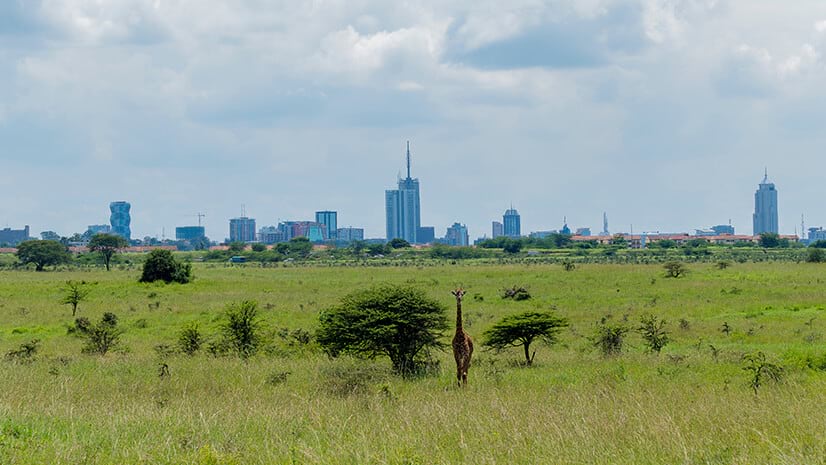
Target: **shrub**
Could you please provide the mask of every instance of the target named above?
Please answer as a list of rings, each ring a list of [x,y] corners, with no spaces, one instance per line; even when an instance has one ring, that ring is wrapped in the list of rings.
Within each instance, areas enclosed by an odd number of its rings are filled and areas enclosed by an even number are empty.
[[[196,322],[183,327],[178,334],[178,338],[177,345],[180,352],[189,355],[193,355],[200,350],[201,346],[203,343],[203,337]]]
[[[610,356],[619,354],[622,350],[624,341],[624,336],[629,330],[626,326],[619,324],[613,324],[604,322],[599,324],[590,339],[593,345],[605,356]]]
[[[38,351],[40,346],[40,339],[34,339],[30,341],[22,344],[16,349],[14,349],[6,353],[5,358],[8,360],[20,362],[30,362]]]
[[[826,253],[823,248],[815,247],[810,247],[807,252],[806,261],[810,263],[821,263],[826,262]]]
[[[743,355],[744,366],[742,368],[750,374],[750,384],[755,394],[764,382],[764,380],[778,381],[782,378],[783,370],[779,365],[769,362],[765,354],[761,351]]]
[[[510,347],[523,347],[527,366],[532,365],[536,352],[530,353],[530,346],[534,340],[539,339],[552,346],[557,340],[557,335],[562,328],[568,325],[567,321],[563,318],[557,317],[549,313],[531,312],[525,312],[516,315],[512,315],[504,318],[484,333],[484,340],[483,344],[496,350],[500,350]]]
[[[726,260],[721,260],[716,263],[716,267],[720,270],[723,270],[731,266],[731,262]]]
[[[75,325],[79,335],[84,338],[86,342],[82,350],[83,353],[88,353],[104,355],[119,345],[121,336],[123,331],[117,327],[118,321],[116,314],[106,312],[102,317],[100,321],[94,324],[90,323],[88,319],[78,318]]]
[[[331,394],[343,397],[355,395],[361,395],[369,393],[372,387],[388,379],[388,373],[386,369],[374,363],[358,363],[351,361],[343,361],[343,363],[336,363],[322,369],[322,386],[324,390]]]
[[[527,300],[531,298],[531,295],[528,290],[524,287],[513,286],[510,288],[504,288],[502,291],[502,299],[512,299],[518,301]]]
[[[648,347],[649,351],[659,354],[662,349],[669,341],[668,333],[664,328],[666,321],[658,318],[653,315],[648,315],[641,318],[641,324],[637,329]]]
[[[423,291],[409,286],[384,284],[351,293],[342,298],[340,304],[323,312],[320,317],[320,326],[316,335],[319,344],[331,357],[346,353],[371,358],[383,355],[389,357],[395,372],[405,376],[414,374],[429,350],[444,346],[440,341],[447,324],[444,307],[438,302],[427,297]]]
[[[265,244],[259,243],[253,243],[251,247],[252,251],[257,252],[263,252],[267,250],[267,246]]]
[[[225,315],[225,320],[221,327],[224,347],[244,358],[254,355],[257,351],[261,343],[260,328],[260,323],[258,320],[257,302],[248,300],[238,303],[228,305]]]
[[[665,276],[669,278],[678,278],[685,275],[687,272],[685,265],[679,262],[674,261],[663,264],[666,271]]]
[[[576,269],[576,264],[570,260],[566,260],[562,262],[563,269],[566,271],[572,271]]]
[[[160,280],[168,283],[175,282],[183,284],[187,283],[191,281],[191,264],[178,262],[169,250],[159,249],[154,249],[149,255],[144,263],[143,270],[140,282],[154,282]]]

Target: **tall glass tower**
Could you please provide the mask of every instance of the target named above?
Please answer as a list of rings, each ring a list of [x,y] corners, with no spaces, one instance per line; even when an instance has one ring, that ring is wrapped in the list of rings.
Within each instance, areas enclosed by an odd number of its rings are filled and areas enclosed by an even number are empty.
[[[398,189],[385,191],[386,211],[386,228],[387,240],[398,238],[403,239],[410,243],[418,243],[418,231],[421,225],[420,212],[419,179],[411,177],[411,158],[408,140],[407,147],[407,177],[398,181]]]
[[[110,223],[112,233],[120,236],[127,240],[131,240],[131,231],[130,227],[131,221],[130,211],[131,207],[130,203],[123,201],[110,202]]]
[[[779,233],[778,220],[778,210],[777,191],[774,184],[769,181],[767,175],[767,170],[763,179],[755,193],[755,208],[753,216],[753,232],[755,236],[765,232],[774,233]]]
[[[521,221],[520,216],[516,209],[514,209],[512,205],[511,208],[505,211],[503,218],[504,232],[504,236],[511,237],[521,237]]]

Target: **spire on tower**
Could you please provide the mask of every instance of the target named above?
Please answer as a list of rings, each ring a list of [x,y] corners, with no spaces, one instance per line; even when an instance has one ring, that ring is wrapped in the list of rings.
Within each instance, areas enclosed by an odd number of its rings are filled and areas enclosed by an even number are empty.
[[[767,169],[767,167],[765,167],[764,172],[764,177],[763,182],[764,184],[768,182]]]
[[[407,179],[411,179],[411,159],[410,148],[409,139],[407,142],[406,165],[407,163]]]

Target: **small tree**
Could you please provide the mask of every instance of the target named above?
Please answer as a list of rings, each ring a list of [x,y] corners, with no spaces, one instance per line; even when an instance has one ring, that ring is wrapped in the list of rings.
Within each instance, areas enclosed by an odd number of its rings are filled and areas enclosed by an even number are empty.
[[[779,381],[782,377],[783,371],[782,367],[767,360],[766,355],[761,351],[747,354],[743,357],[744,364],[743,369],[750,373],[750,384],[755,394],[757,394],[758,390],[763,384],[765,379],[773,381]]]
[[[167,283],[176,282],[183,284],[187,283],[191,281],[191,264],[178,262],[169,250],[160,249],[156,249],[151,251],[144,264],[140,282],[153,282],[161,280]]]
[[[629,330],[626,326],[619,324],[612,324],[605,322],[598,325],[594,333],[590,338],[593,345],[605,356],[610,356],[619,354],[622,350],[624,342],[624,336]]]
[[[399,238],[395,238],[390,241],[389,240],[388,246],[393,249],[405,248],[409,248],[411,246],[409,242],[404,239]]]
[[[731,266],[731,262],[726,260],[721,260],[716,263],[716,267],[720,270],[724,270],[729,267]]]
[[[221,329],[223,336],[224,346],[228,348],[239,355],[244,358],[250,357],[256,353],[261,342],[260,329],[260,323],[258,319],[257,302],[247,300],[236,304],[232,304],[228,305],[225,315],[225,321],[221,324]]]
[[[112,313],[107,312],[102,316],[101,320],[92,325],[87,319],[78,319],[75,325],[80,336],[84,338],[86,342],[82,350],[85,353],[91,353],[103,355],[118,346],[123,332],[117,325],[118,321],[117,316]]]
[[[550,313],[526,312],[506,317],[485,332],[483,344],[496,350],[502,350],[509,347],[523,347],[527,366],[532,365],[536,352],[530,353],[530,347],[534,340],[539,339],[552,346],[557,340],[557,336],[563,327],[569,326],[564,318],[554,316]]]
[[[662,349],[669,341],[668,333],[664,328],[666,324],[665,320],[659,319],[653,315],[646,315],[641,318],[641,324],[637,329],[648,347],[649,351],[659,354]]]
[[[413,373],[417,367],[417,358],[430,349],[443,347],[440,340],[447,325],[444,308],[439,302],[427,297],[423,291],[408,286],[385,284],[351,293],[343,297],[340,304],[323,312],[320,317],[320,326],[317,333],[317,341],[326,352],[333,356],[345,353],[372,358],[382,355],[389,357],[396,372],[405,375]]]
[[[101,254],[107,271],[110,271],[110,263],[113,255],[122,249],[128,246],[128,242],[121,236],[113,234],[96,234],[90,239],[88,246],[90,252],[96,252]]]
[[[267,250],[267,246],[265,244],[261,243],[253,243],[251,247],[252,251],[257,252],[263,252]]]
[[[564,260],[562,263],[563,269],[566,271],[572,271],[576,269],[576,265],[573,261],[569,260]]]
[[[65,246],[58,241],[46,240],[29,240],[18,244],[16,254],[20,262],[24,264],[31,263],[35,265],[37,271],[43,271],[45,266],[56,265],[71,262],[71,255]]]
[[[521,239],[507,238],[503,246],[503,251],[509,254],[514,254],[518,253],[522,250],[523,246],[523,242]]]
[[[765,232],[760,234],[759,241],[760,247],[769,248],[775,248],[780,247],[781,243],[780,237],[777,233]]]
[[[666,277],[671,278],[678,278],[685,275],[687,272],[687,268],[680,262],[673,261],[664,264],[664,268],[666,271]]]
[[[85,281],[77,281],[67,280],[64,289],[64,295],[61,301],[62,304],[72,305],[72,316],[75,317],[78,305],[80,302],[84,301],[90,292]]]

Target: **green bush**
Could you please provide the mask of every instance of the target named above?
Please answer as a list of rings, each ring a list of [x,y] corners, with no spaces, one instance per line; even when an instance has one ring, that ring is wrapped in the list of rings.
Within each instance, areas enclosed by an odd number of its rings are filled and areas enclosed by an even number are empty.
[[[82,318],[77,318],[75,326],[79,335],[86,341],[82,350],[83,353],[87,353],[104,355],[119,345],[121,336],[123,332],[118,326],[118,319],[115,314],[106,312],[102,317],[101,320],[94,324],[90,323],[88,319]]]
[[[621,353],[624,343],[624,337],[629,330],[626,326],[619,324],[614,324],[603,322],[598,325],[594,333],[590,338],[593,345],[605,356],[612,356]]]
[[[192,323],[182,328],[178,335],[177,345],[180,352],[189,355],[193,355],[200,350],[203,343],[203,337],[200,331],[197,323]]]
[[[407,376],[415,373],[430,349],[443,347],[440,340],[447,325],[444,307],[437,301],[430,299],[422,290],[402,285],[384,284],[351,293],[344,297],[339,305],[322,312],[320,319],[320,325],[316,337],[319,344],[326,352],[333,356],[346,353],[371,358],[384,355],[390,358],[395,372]]]
[[[823,248],[815,247],[810,247],[807,252],[806,261],[810,263],[821,263],[826,262],[826,253]]]
[[[154,249],[148,256],[144,264],[140,282],[148,282],[163,281],[167,283],[175,282],[185,284],[191,281],[192,277],[191,264],[178,262],[169,250],[159,249]]]
[[[225,320],[221,326],[223,341],[222,346],[227,348],[238,355],[245,358],[254,355],[258,350],[261,343],[260,324],[258,317],[257,302],[248,300],[238,303],[228,305],[225,315]]]

